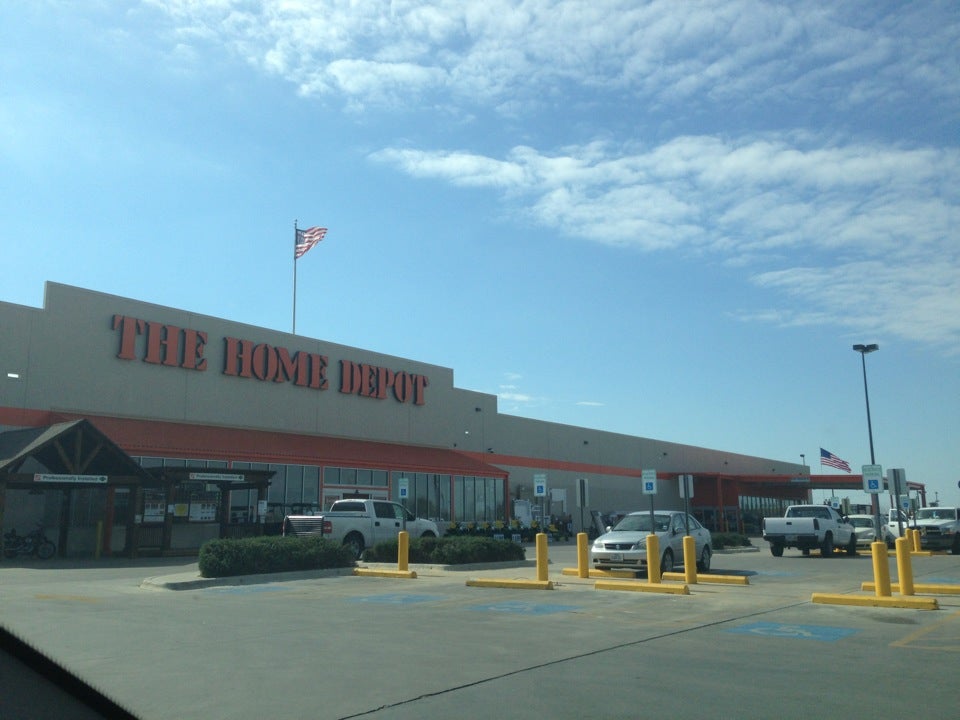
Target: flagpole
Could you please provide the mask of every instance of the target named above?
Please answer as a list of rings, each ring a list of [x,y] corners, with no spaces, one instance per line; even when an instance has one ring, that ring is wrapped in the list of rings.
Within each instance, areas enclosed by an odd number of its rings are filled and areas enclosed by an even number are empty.
[[[294,227],[294,249],[295,251],[293,255],[293,299],[292,322],[292,334],[296,334],[296,299],[297,277],[296,251],[297,237],[297,221],[295,218]]]

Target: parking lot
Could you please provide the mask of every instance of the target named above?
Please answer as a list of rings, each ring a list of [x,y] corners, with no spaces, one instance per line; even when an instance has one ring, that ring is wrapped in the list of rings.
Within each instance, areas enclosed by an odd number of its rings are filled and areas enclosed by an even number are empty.
[[[448,718],[617,718],[662,715],[677,718],[857,718],[869,715],[955,717],[954,671],[960,662],[960,595],[938,595],[938,611],[812,604],[811,593],[865,594],[860,583],[873,580],[870,556],[822,558],[789,551],[781,558],[772,558],[763,541],[755,540],[761,551],[714,555],[713,573],[748,577],[749,585],[693,584],[689,596],[595,590],[594,582],[561,573],[577,564],[574,545],[550,546],[550,590],[467,587],[472,578],[535,579],[533,547],[523,566],[460,570],[416,567],[417,579],[376,578],[337,574],[250,578],[242,584],[195,584],[196,562],[169,560],[25,563],[0,565],[3,624],[143,718]],[[915,581],[960,586],[960,556],[942,555],[913,559]]]

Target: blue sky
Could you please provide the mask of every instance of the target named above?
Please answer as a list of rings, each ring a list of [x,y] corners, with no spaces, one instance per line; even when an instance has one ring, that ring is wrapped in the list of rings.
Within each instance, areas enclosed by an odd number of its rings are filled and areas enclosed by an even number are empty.
[[[454,368],[456,386],[498,395],[500,412],[797,462],[803,453],[816,474],[821,445],[858,467],[870,461],[860,357],[852,344],[879,343],[867,361],[876,460],[885,467],[902,467],[944,502],[960,502],[956,449],[960,440],[960,8],[956,3],[443,1],[430,3],[270,0],[58,2],[15,0],[0,4],[0,235],[5,279],[0,300],[40,307],[44,281],[56,281],[281,330],[292,328],[292,224],[328,226],[328,237],[298,262],[297,333]]]

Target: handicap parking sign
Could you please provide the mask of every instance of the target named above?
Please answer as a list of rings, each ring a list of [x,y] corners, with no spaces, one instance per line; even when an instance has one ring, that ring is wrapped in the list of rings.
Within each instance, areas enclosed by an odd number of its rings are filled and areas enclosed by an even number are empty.
[[[882,467],[879,465],[862,465],[863,487],[865,492],[870,493],[878,494],[882,492],[883,488]]]
[[[657,481],[656,470],[652,469],[642,470],[642,480],[643,494],[652,495],[657,494]]]

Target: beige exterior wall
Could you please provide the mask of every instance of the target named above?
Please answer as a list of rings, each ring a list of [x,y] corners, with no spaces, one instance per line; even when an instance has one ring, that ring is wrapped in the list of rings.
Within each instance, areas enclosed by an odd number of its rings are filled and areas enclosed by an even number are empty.
[[[549,487],[566,491],[568,511],[574,512],[577,477],[589,477],[592,508],[634,510],[643,501],[637,476],[643,466],[665,472],[744,474],[802,473],[800,465],[727,452],[498,414],[496,396],[455,388],[453,369],[157,305],[48,282],[43,310],[0,302],[0,409],[96,414],[439,447],[482,453],[486,461],[510,471],[510,496],[515,498],[523,485],[531,486],[535,473],[547,472]],[[223,375],[226,337],[237,338],[290,351],[327,356],[328,389],[320,391],[283,382]],[[204,372],[143,361],[147,338],[138,336],[134,345],[136,360],[119,359],[121,332],[113,327],[115,314],[206,333]],[[341,359],[428,377],[423,405],[339,392]],[[676,506],[680,501],[675,482],[663,482],[657,506]]]

